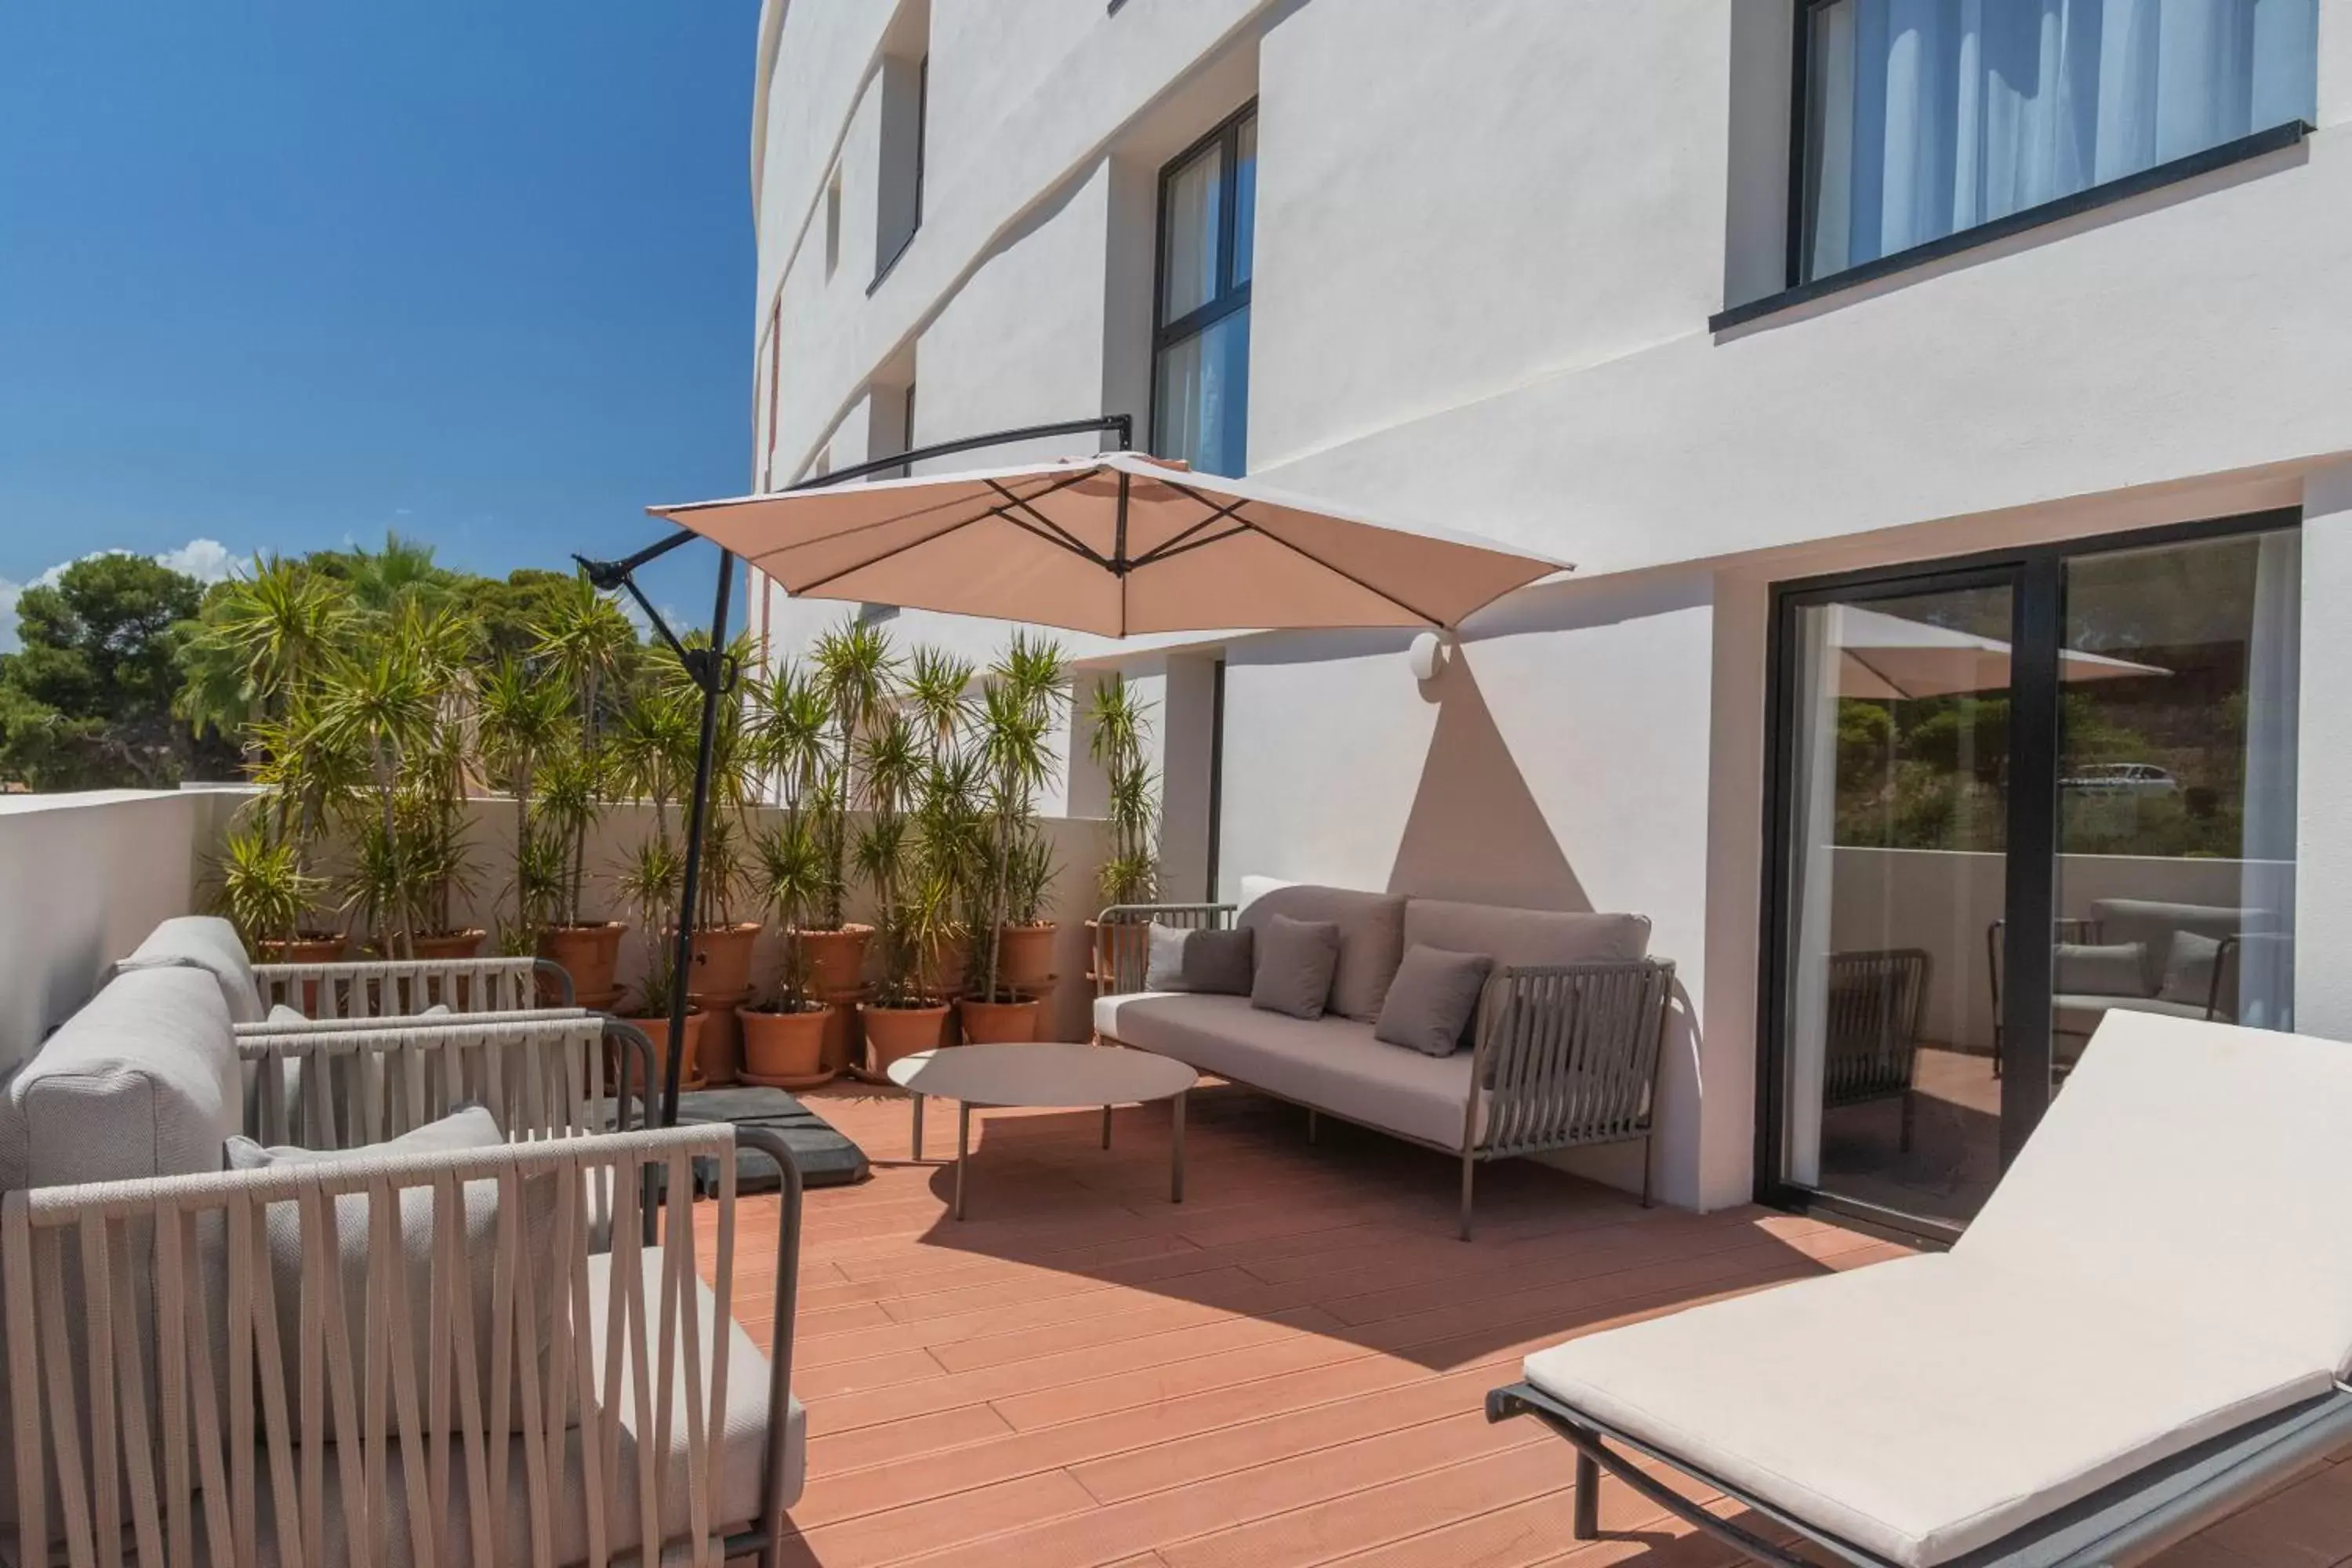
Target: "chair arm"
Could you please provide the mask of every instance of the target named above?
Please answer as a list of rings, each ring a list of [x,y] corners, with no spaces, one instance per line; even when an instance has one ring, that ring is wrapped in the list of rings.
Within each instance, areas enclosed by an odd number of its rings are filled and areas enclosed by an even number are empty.
[[[1222,930],[1231,927],[1237,906],[1228,902],[1118,904],[1106,907],[1097,914],[1092,973],[1097,996],[1143,990],[1149,961],[1149,937],[1113,935],[1117,930],[1159,923],[1191,930]]]
[[[222,1561],[252,1562],[296,1550],[295,1473],[317,1474],[322,1418],[362,1423],[348,1466],[378,1466],[393,1443],[414,1454],[425,1430],[478,1443],[481,1412],[511,1412],[532,1468],[562,1464],[568,1426],[593,1455],[633,1404],[644,1423],[647,1384],[682,1378],[685,1397],[662,1396],[661,1431],[683,1436],[688,1462],[641,1468],[643,1518],[687,1517],[711,1532],[721,1527],[719,1446],[729,1379],[756,1373],[725,1353],[736,1295],[734,1130],[709,1124],[401,1156],[363,1153],[259,1169],[16,1191],[0,1202],[0,1310],[14,1397],[15,1470],[22,1522],[7,1544],[87,1563],[119,1529],[142,1561],[161,1561],[192,1519],[208,1518]],[[768,1379],[771,1495],[789,1435],[790,1308],[795,1290],[800,1185],[788,1150],[749,1138],[783,1167],[785,1190],[775,1268],[779,1352]],[[708,1204],[670,1215],[661,1268],[646,1267],[636,1208],[689,1191],[700,1159],[729,1172]],[[590,1237],[598,1192],[618,1207],[608,1284],[596,1281]],[[205,1506],[256,1470],[275,1479],[274,1508]],[[531,1510],[521,1560],[548,1557],[547,1518]],[[475,1218],[483,1187],[498,1192],[494,1215]],[[698,1310],[705,1279],[715,1316],[706,1334]],[[510,1366],[530,1403],[508,1405]],[[365,1497],[345,1497],[345,1519],[364,1518]],[[362,1232],[345,1198],[367,1201]]]
[[[1551,966],[1506,966],[1493,973],[1483,991],[1476,1017],[1471,1097],[1465,1109],[1465,1147],[1496,1157],[1645,1135],[1650,1129],[1664,1027],[1673,995],[1675,967],[1671,960],[1643,960]]]
[[[627,1084],[641,1097],[652,1079],[654,1054],[647,1037],[625,1021],[572,1009],[516,1015],[453,1015],[428,1019],[322,1021],[305,1026],[245,1026],[236,1037],[239,1058],[256,1067],[248,1134],[264,1142],[298,1142],[315,1149],[357,1148],[387,1141],[473,1100],[486,1105],[509,1139],[572,1137],[606,1131],[608,1100],[618,1131],[632,1127]]]
[[[339,961],[322,963],[269,963],[254,965],[252,971],[265,1007],[281,1003],[323,1016],[366,1016],[415,1014],[442,1002],[459,1013],[524,1009],[537,1005],[542,981],[556,992],[559,1005],[571,1006],[577,997],[571,977],[562,965],[544,957],[494,957],[463,959]]]

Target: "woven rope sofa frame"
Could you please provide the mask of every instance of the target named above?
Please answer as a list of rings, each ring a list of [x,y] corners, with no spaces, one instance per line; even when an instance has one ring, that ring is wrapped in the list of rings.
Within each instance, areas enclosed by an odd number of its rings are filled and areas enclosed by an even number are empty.
[[[541,1005],[543,989],[552,993],[551,1005],[569,1007],[577,1000],[572,978],[561,964],[548,959],[523,956],[462,959],[341,961],[315,963],[261,963],[251,968],[265,1009],[282,1004],[320,1019],[415,1015],[435,1005],[446,1005],[455,1013],[526,1010]]]
[[[744,1554],[774,1563],[789,1500],[789,1387],[802,1184],[788,1147],[772,1132],[716,1125],[541,1140],[488,1150],[349,1158],[256,1170],[16,1191],[0,1203],[0,1240],[20,1564],[51,1563],[55,1540],[72,1568],[117,1568],[129,1550],[142,1564],[289,1563],[551,1563],[565,1531],[585,1543],[564,1561],[714,1563]],[[775,1332],[763,1395],[767,1420],[753,1518],[720,1518],[737,1237],[737,1144],[764,1152],[783,1173],[772,1296]],[[670,1211],[669,1245],[651,1257],[635,1225],[615,1225],[610,1259],[594,1259],[586,1240],[591,1185],[625,1194],[689,1191],[698,1156],[715,1164],[718,1191],[701,1208]],[[495,1289],[488,1324],[478,1321],[467,1279],[467,1194],[483,1183],[496,1184]],[[429,1194],[432,1278],[419,1366],[403,1194]],[[338,1199],[367,1198],[364,1303],[354,1344]],[[299,1321],[280,1321],[270,1232],[290,1206],[299,1231]],[[702,1321],[695,1253],[707,1236],[713,1317]],[[546,1229],[526,1224],[528,1182],[553,1210]],[[547,1289],[545,1355],[528,1341]],[[529,1266],[534,1244],[556,1261],[553,1278]],[[69,1275],[84,1310],[68,1316]],[[625,1465],[624,1420],[635,1420]]]
[[[1901,1098],[1898,1149],[1908,1152],[1914,1138],[1916,1101],[1913,1079],[1933,961],[1926,949],[1907,948],[1839,952],[1828,955],[1822,1105],[1824,1110]]]
[[[1379,1127],[1381,1133],[1457,1156],[1460,1163],[1460,1236],[1473,1237],[1475,1166],[1483,1162],[1634,1141],[1643,1142],[1643,1205],[1653,1203],[1653,1146],[1656,1081],[1674,989],[1675,965],[1665,959],[1630,962],[1496,968],[1481,992],[1474,1034],[1471,1081],[1484,1089],[1465,1103],[1462,1140],[1454,1147]],[[1231,924],[1236,905],[1192,904],[1110,906],[1097,916],[1097,995],[1141,990],[1149,943],[1113,938],[1113,931],[1157,922],[1190,929],[1222,929]],[[1307,1106],[1310,1117],[1335,1113]]]

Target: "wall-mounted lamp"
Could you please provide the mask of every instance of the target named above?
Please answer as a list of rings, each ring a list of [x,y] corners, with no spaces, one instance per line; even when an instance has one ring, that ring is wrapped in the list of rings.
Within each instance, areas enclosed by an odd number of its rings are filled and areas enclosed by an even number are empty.
[[[1447,651],[1445,640],[1435,631],[1424,631],[1414,637],[1408,648],[1408,664],[1416,680],[1424,683],[1433,679],[1444,666]]]

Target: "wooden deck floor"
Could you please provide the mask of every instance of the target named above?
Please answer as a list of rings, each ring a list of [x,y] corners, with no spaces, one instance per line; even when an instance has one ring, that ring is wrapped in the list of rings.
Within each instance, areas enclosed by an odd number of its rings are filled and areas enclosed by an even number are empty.
[[[1442,1157],[1341,1127],[1307,1144],[1298,1111],[1231,1089],[1194,1095],[1186,1204],[1168,1205],[1166,1109],[1120,1111],[1113,1152],[1100,1150],[1095,1113],[992,1113],[978,1123],[966,1222],[947,1217],[953,1116],[934,1115],[924,1165],[908,1162],[908,1106],[896,1093],[847,1087],[811,1100],[876,1161],[871,1183],[810,1194],[794,1384],[811,1413],[810,1478],[786,1563],[835,1568],[905,1563],[1041,1568],[1427,1568],[1616,1564],[1700,1568],[1736,1557],[1606,1480],[1600,1542],[1572,1540],[1570,1456],[1529,1422],[1487,1426],[1479,1402],[1529,1350],[1573,1334],[1784,1279],[1881,1261],[1900,1249],[1819,1222],[1750,1208],[1703,1217],[1656,1209],[1522,1162],[1483,1173],[1480,1238],[1465,1247],[1452,1236],[1455,1166]],[[2352,1465],[2326,1466],[2166,1556],[2165,1568],[2318,1568],[2352,1560]],[[754,1199],[744,1219],[744,1279],[758,1278],[773,1199]],[[737,1312],[764,1342],[769,1302],[746,1297]]]

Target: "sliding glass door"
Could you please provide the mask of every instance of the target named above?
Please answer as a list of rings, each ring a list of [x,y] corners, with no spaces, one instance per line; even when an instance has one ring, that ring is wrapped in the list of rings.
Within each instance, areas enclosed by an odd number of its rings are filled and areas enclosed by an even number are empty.
[[[2116,1008],[2283,1027],[2292,1026],[2294,743],[2299,535],[2288,513],[2113,542],[1784,587],[1776,601],[1762,1188],[1785,1201],[1821,1201],[1928,1234],[1953,1234],[1974,1215],[2105,1015]]]

